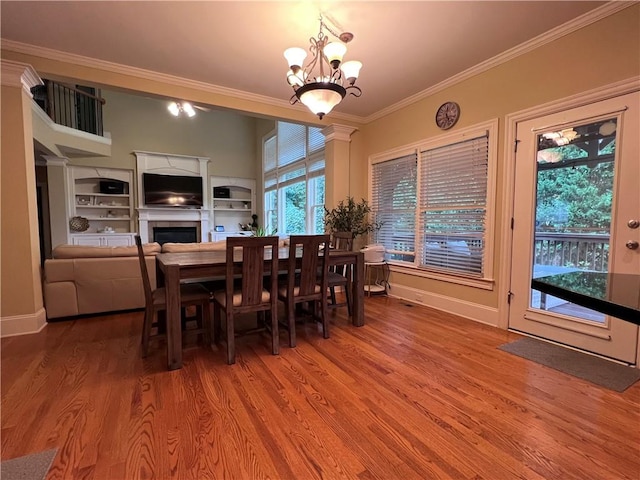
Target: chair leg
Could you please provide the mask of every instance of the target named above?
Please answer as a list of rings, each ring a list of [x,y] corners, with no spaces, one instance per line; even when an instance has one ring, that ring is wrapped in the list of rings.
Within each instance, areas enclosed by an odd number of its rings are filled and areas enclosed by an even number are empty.
[[[287,299],[288,304],[287,307],[287,317],[289,340],[289,346],[292,348],[296,346],[295,318],[295,311],[296,305],[289,299]]]
[[[347,305],[348,315],[352,317],[352,306],[351,293],[352,286],[350,282],[348,282],[345,286],[344,288]]]
[[[226,325],[227,347],[227,362],[230,366],[235,363],[235,337],[233,315],[230,309],[225,309],[226,317]]]
[[[208,301],[200,306],[201,315],[200,315],[202,327],[204,329],[203,338],[203,342],[205,346],[209,346],[213,343],[212,340],[212,332],[211,311],[209,302]]]
[[[154,312],[153,307],[146,307],[145,310],[143,325],[142,344],[142,354],[143,358],[147,357],[148,353],[149,345],[149,340],[150,338],[152,325],[154,317]]]
[[[329,288],[330,292],[330,296],[331,302],[332,305],[336,305],[337,301],[336,298],[335,287],[331,287]]]
[[[181,310],[181,328],[183,331],[186,330],[187,315],[187,311],[186,308],[182,307]]]
[[[270,311],[271,323],[272,347],[272,355],[279,355],[279,333],[277,307],[277,303],[272,306]]]
[[[221,338],[221,310],[220,305],[216,302],[214,302],[213,328],[213,336],[214,342]]]
[[[327,304],[326,299],[321,299],[319,308],[323,329],[323,338],[329,338],[329,323],[327,313]]]

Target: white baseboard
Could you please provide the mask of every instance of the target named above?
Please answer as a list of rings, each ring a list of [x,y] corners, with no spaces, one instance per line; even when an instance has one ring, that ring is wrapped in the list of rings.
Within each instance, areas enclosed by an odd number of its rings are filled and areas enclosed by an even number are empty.
[[[40,310],[32,314],[3,317],[0,318],[0,338],[37,333],[41,331],[46,325],[46,310],[42,307]]]
[[[457,298],[449,297],[405,286],[394,284],[391,290],[389,290],[389,296],[403,300],[437,309],[485,324],[498,327],[498,309],[465,301]]]

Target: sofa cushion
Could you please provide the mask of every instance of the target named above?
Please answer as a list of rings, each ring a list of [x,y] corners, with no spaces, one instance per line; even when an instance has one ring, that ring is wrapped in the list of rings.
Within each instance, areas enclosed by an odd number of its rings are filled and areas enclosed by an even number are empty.
[[[129,258],[102,258],[90,261],[78,259],[74,260],[75,268],[75,280],[78,296],[78,310],[82,313],[92,313],[117,310],[139,308],[144,307],[144,296],[139,263]]]
[[[168,242],[162,245],[162,253],[196,252],[201,251],[224,251],[226,248],[226,240],[221,240],[214,242],[185,243],[174,243]]]
[[[122,257],[137,256],[137,246],[94,246],[72,245],[60,245],[55,247],[52,253],[53,259],[87,258]],[[154,243],[143,244],[143,250],[146,256],[154,255],[161,252],[160,244]]]

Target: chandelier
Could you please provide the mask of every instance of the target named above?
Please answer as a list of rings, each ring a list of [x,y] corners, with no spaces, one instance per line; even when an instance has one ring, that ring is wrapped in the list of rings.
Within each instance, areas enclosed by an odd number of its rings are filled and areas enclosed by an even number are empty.
[[[284,54],[290,68],[287,74],[287,80],[295,92],[289,101],[292,105],[299,101],[305,105],[321,119],[340,103],[348,92],[356,97],[360,97],[362,92],[355,84],[357,78],[362,65],[359,61],[349,61],[342,63],[343,57],[347,49],[345,44],[353,40],[353,34],[346,32],[337,35],[323,20],[320,15],[320,28],[317,38],[311,37],[309,49],[313,57],[305,66],[304,63],[307,53],[304,49],[296,47],[287,49]],[[325,29],[341,42],[331,42],[322,29]]]
[[[196,115],[196,113],[193,107],[190,103],[186,102],[174,102],[169,103],[168,108],[171,114],[177,117],[182,113],[189,117],[192,117]]]

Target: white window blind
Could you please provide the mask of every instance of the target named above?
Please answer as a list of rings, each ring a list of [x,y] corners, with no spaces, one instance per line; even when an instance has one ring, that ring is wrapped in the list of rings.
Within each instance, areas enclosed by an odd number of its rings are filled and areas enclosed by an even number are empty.
[[[271,171],[275,169],[277,165],[277,154],[276,147],[277,137],[273,136],[264,141],[263,166],[263,171],[267,172]]]
[[[473,276],[482,276],[484,248],[485,244],[485,224],[487,200],[488,154],[488,135],[433,149],[420,152],[420,162],[419,231],[421,239],[419,245],[419,266],[422,267]]]
[[[278,122],[277,145],[277,166],[282,167],[290,164],[305,158],[306,154],[306,136],[307,128],[303,125],[282,122]]]
[[[308,132],[308,142],[309,154],[311,154],[324,149],[325,143],[325,138],[322,132],[322,128],[314,127],[309,127]]]
[[[415,217],[416,207],[417,153],[378,163],[372,164],[371,207],[374,221],[382,224],[381,228],[376,232],[376,242],[385,245],[386,259],[401,262],[414,262],[415,256]]]

